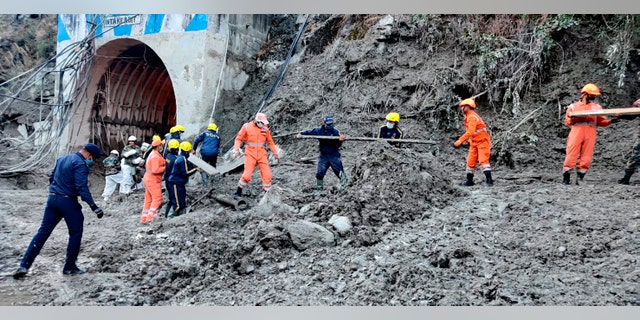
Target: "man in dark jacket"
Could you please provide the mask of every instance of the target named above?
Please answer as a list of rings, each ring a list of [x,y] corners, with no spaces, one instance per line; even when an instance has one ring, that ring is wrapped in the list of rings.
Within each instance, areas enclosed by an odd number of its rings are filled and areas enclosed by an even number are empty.
[[[174,208],[176,205],[175,197],[173,191],[173,184],[169,181],[169,177],[171,173],[179,152],[179,148],[180,142],[175,139],[170,139],[167,146],[168,151],[165,157],[166,164],[166,168],[163,179],[165,182],[165,187],[167,191],[169,201],[165,210],[165,217],[171,216],[175,216]]]
[[[317,128],[300,132],[296,137],[300,138],[305,135],[314,136],[323,136],[340,137],[337,139],[325,139],[319,138],[319,153],[316,177],[318,190],[323,190],[323,179],[329,167],[331,167],[336,176],[340,179],[341,184],[340,188],[342,189],[348,185],[348,177],[344,171],[339,150],[345,138],[338,130],[334,128],[334,119],[330,114],[324,117],[322,126]]]
[[[378,133],[378,138],[389,139],[403,139],[403,132],[399,127],[400,115],[395,112],[391,112],[386,116],[387,124],[380,127]],[[401,145],[398,143],[388,142],[392,145],[398,147]]]
[[[202,160],[206,162],[215,168],[217,164],[217,158],[219,153],[220,143],[220,137],[218,133],[218,126],[214,123],[210,123],[208,126],[207,131],[201,133],[194,141],[192,153],[195,155],[197,149],[201,142],[202,144],[200,152]],[[202,180],[204,186],[208,185],[208,180],[206,172],[201,172]]]
[[[88,187],[89,167],[104,154],[96,144],[88,143],[78,152],[60,157],[56,161],[55,166],[49,178],[49,195],[45,206],[43,218],[39,228],[28,247],[18,269],[13,273],[13,277],[17,279],[25,276],[35,259],[60,220],[64,219],[68,228],[69,236],[66,259],[63,269],[63,275],[72,275],[81,274],[85,271],[77,267],[76,262],[80,250],[84,217],[81,210],[82,208],[78,201],[78,196],[87,203],[100,220],[103,215],[103,210],[96,205]]]
[[[181,154],[176,159],[169,177],[168,180],[172,185],[172,190],[168,190],[170,199],[173,197],[172,202],[174,205],[174,211],[176,216],[184,214],[186,207],[186,186],[190,176],[201,169],[197,167],[187,160],[192,149],[192,144],[188,141],[184,141],[180,143]]]

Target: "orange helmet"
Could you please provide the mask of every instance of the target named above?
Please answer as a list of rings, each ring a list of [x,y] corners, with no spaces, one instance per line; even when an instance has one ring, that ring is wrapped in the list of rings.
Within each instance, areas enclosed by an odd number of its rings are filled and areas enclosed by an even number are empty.
[[[470,98],[466,99],[463,100],[463,101],[459,103],[459,106],[464,107],[464,106],[468,106],[474,109],[476,108],[476,104],[474,100]]]
[[[583,94],[585,93],[591,96],[597,96],[601,95],[601,91],[600,90],[596,85],[592,83],[587,83],[581,90],[581,94]]]

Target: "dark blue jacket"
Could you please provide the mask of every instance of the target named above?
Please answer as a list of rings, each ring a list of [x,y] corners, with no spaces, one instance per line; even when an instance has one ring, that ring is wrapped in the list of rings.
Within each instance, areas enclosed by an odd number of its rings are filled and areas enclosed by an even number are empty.
[[[339,155],[339,149],[343,142],[339,140],[327,139],[319,139],[319,150],[321,154],[328,155]],[[340,136],[339,131],[332,126],[327,126],[323,125],[323,126],[309,130],[303,131],[302,130],[301,135],[329,136]]]
[[[49,179],[50,183],[49,192],[60,195],[64,195],[74,197],[80,196],[82,200],[90,206],[96,205],[88,187],[88,182],[89,168],[80,152],[70,154],[58,158]]]
[[[403,133],[396,124],[395,128],[389,129],[386,125],[379,128],[378,138],[391,139],[393,138],[398,139],[402,139],[403,135]]]
[[[182,142],[181,136],[182,135],[177,133],[171,134],[172,133],[168,133],[164,136],[165,146],[162,153],[163,157],[167,157],[166,156],[169,151],[168,150],[168,145],[169,141],[173,139],[178,140],[178,142]]]
[[[209,156],[218,155],[219,151],[220,141],[220,136],[216,131],[212,130],[208,130],[201,133],[194,141],[193,150],[196,150],[199,144],[202,142],[202,146],[200,152],[201,155],[205,156]]]
[[[172,171],[173,166],[174,168],[175,161],[177,158],[177,151],[168,151],[165,159],[166,161],[166,166],[164,174],[164,180],[167,181]]]
[[[196,166],[187,160],[190,154],[184,152],[178,156],[175,162],[168,180],[171,183],[179,185],[184,185],[188,182],[189,176],[196,172]]]

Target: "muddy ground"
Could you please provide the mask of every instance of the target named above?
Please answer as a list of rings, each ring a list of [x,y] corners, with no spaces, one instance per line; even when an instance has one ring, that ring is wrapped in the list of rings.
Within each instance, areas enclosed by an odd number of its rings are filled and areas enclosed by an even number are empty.
[[[600,129],[593,165],[583,184],[566,186],[560,183],[565,141],[568,131],[561,121],[562,108],[577,99],[577,90],[585,82],[584,67],[592,60],[565,46],[565,54],[573,59],[551,63],[551,76],[524,100],[528,110],[538,110],[523,123],[528,111],[519,115],[505,114],[497,104],[479,99],[488,106],[477,110],[488,124],[494,140],[492,155],[494,187],[487,187],[478,173],[475,187],[457,186],[464,176],[466,148],[454,149],[452,144],[463,131],[459,112],[440,102],[430,106],[428,99],[440,99],[447,88],[420,91],[439,83],[422,83],[441,75],[431,66],[449,66],[453,44],[444,44],[425,57],[419,41],[383,42],[372,27],[363,40],[329,42],[326,48],[308,50],[290,70],[266,111],[277,135],[315,127],[323,114],[333,113],[337,128],[349,136],[369,136],[383,123],[386,112],[399,111],[406,138],[430,140],[435,144],[406,144],[396,148],[384,142],[345,141],[341,156],[351,183],[345,191],[338,188],[338,179],[329,171],[323,192],[314,191],[317,141],[283,137],[276,140],[283,151],[281,163],[273,167],[274,188],[265,196],[259,188],[259,177],[256,171],[245,198],[250,208],[238,211],[209,197],[195,204],[187,215],[171,219],[161,217],[147,226],[138,223],[144,195],[139,193],[104,204],[100,197],[105,179],[98,172],[91,175],[91,191],[107,214],[100,221],[85,207],[85,230],[78,264],[89,272],[71,277],[61,275],[67,238],[65,225],[58,226],[25,279],[15,280],[11,277],[40,222],[47,194],[45,174],[32,175],[0,180],[0,241],[1,249],[0,305],[417,305],[640,305],[640,238],[639,177],[633,176],[631,185],[618,185],[626,155],[632,145],[639,120],[625,121]],[[621,105],[632,102],[637,89],[617,90],[606,74],[594,79],[610,92],[602,104]],[[312,222],[331,232],[327,242],[297,241],[295,229],[302,221]],[[241,171],[233,171],[216,179],[213,195],[234,193]],[[225,120],[227,143],[246,116],[237,115]],[[192,202],[209,190],[194,177],[188,191]],[[353,228],[340,232],[329,220],[335,215],[349,218]],[[471,85],[463,78],[449,74],[450,90]],[[326,32],[328,20],[315,23],[310,37]],[[459,57],[456,66],[464,74],[473,62]],[[255,104],[247,105],[248,115]]]

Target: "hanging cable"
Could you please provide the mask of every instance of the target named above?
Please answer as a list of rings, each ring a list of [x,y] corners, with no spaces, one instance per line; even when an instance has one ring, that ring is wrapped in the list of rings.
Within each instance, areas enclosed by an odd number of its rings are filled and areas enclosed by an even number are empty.
[[[308,22],[309,16],[307,13],[304,21],[300,27],[296,36],[288,51],[285,61],[280,70],[279,74],[274,83],[263,99],[259,108],[256,113],[259,113],[268,102],[271,96],[279,84],[283,77],[295,49],[296,48],[300,38],[304,31]]]

